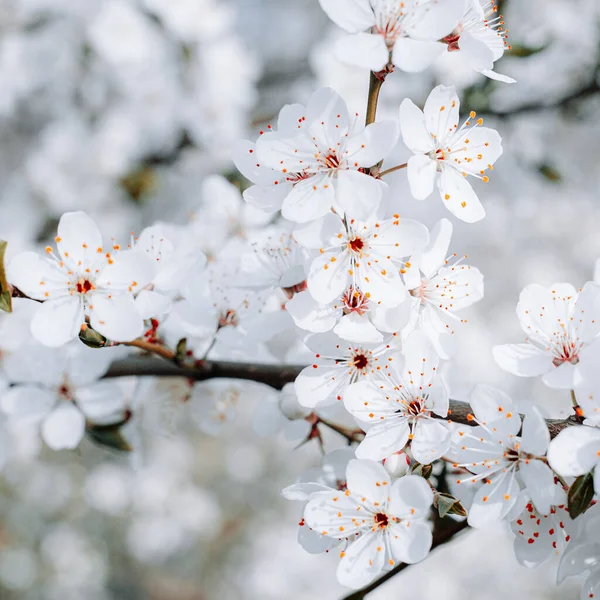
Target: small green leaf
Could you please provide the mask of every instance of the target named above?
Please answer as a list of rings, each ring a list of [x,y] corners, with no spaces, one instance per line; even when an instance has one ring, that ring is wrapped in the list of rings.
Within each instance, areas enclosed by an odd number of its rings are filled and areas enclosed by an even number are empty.
[[[12,312],[12,293],[7,281],[6,276],[5,263],[4,263],[7,244],[5,240],[0,240],[0,310],[7,312]]]
[[[102,446],[123,452],[131,452],[133,449],[123,436],[120,429],[131,419],[132,413],[128,410],[122,420],[116,423],[105,425],[87,425],[86,432],[92,441]]]
[[[422,477],[428,480],[432,474],[433,468],[431,464],[427,465],[423,465],[419,463],[416,463],[416,466],[412,469],[411,473]]]
[[[458,499],[451,495],[446,493],[436,493],[434,500],[434,505],[438,510],[439,515],[442,519],[449,514],[457,515],[465,518],[468,514]]]
[[[538,172],[544,177],[548,180],[554,183],[560,182],[562,178],[561,173],[554,167],[548,164],[543,164],[538,166]]]
[[[122,452],[128,452],[132,451],[132,448],[122,435],[118,426],[101,426],[103,427],[94,426],[88,428],[87,431],[89,437],[95,443],[108,448]]]
[[[536,48],[519,45],[512,44],[509,53],[510,56],[523,57],[529,57],[542,51],[547,47],[543,46],[535,47]]]
[[[183,337],[177,344],[175,351],[174,361],[178,366],[182,366],[187,356],[187,339]]]
[[[96,349],[105,347],[108,343],[107,339],[88,325],[88,326],[81,330],[79,334],[79,338],[85,345]]]
[[[590,473],[585,475],[579,476],[571,486],[568,493],[568,508],[569,514],[573,520],[588,509],[593,499],[594,493],[594,487],[592,474]]]

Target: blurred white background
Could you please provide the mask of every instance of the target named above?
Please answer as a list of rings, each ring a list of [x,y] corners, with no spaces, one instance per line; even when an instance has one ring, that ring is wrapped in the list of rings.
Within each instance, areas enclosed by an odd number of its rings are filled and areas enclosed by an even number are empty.
[[[229,157],[234,141],[253,135],[288,102],[304,102],[317,87],[331,86],[343,95],[351,108],[364,113],[369,74],[340,64],[331,50],[338,33],[314,0],[0,0],[0,238],[8,240],[11,254],[49,239],[62,212],[75,209],[89,211],[104,232],[123,237],[158,218],[183,223],[214,199],[202,196],[202,180],[218,172],[243,185]],[[295,541],[300,508],[282,498],[279,491],[321,458],[315,443],[295,448],[281,437],[263,440],[252,431],[252,415],[271,393],[267,387],[236,382],[237,418],[213,438],[200,430],[197,404],[184,401],[184,383],[164,381],[134,392],[133,382],[125,382],[130,395],[143,393],[147,408],[131,433],[139,442],[132,456],[122,456],[86,442],[77,452],[51,453],[31,437],[0,437],[0,598],[4,600],[260,600],[342,598],[344,590],[335,582],[336,556],[308,556]],[[523,404],[534,398],[550,418],[564,415],[570,404],[568,394],[547,389],[538,381],[517,379],[499,371],[490,354],[494,344],[523,341],[515,312],[519,292],[526,284],[566,281],[578,286],[591,279],[600,250],[600,9],[598,0],[506,0],[501,6],[514,50],[499,62],[498,70],[519,80],[514,86],[499,85],[461,67],[449,52],[433,71],[417,75],[394,72],[382,88],[380,115],[394,118],[404,96],[421,105],[436,82],[456,84],[462,91],[463,114],[473,109],[502,134],[504,150],[489,183],[477,186],[488,216],[472,226],[455,221],[453,250],[468,257],[485,275],[486,297],[468,313],[459,354],[446,373],[453,397],[464,400],[475,383],[486,382],[512,393]],[[476,600],[578,598],[577,582],[554,586],[555,563],[531,571],[517,565],[507,524],[486,532],[469,532],[368,596],[374,600]],[[434,198],[420,204],[412,199],[402,170],[389,178],[398,211],[430,226],[447,213]],[[393,157],[402,163],[409,153],[400,143]],[[330,450],[341,444],[334,434],[324,442]]]

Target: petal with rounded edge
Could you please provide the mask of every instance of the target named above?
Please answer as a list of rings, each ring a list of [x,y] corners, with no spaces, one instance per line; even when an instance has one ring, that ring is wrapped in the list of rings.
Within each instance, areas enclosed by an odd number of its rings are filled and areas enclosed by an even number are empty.
[[[126,342],[131,341],[142,335],[144,328],[143,320],[136,307],[133,297],[128,294],[109,295],[94,293],[91,298],[89,307],[90,321],[93,328],[110,340],[117,342]]]
[[[550,466],[561,476],[578,476],[590,472],[599,460],[600,444],[600,429],[584,426],[575,426],[564,429],[550,443],[547,455]]]
[[[74,405],[63,403],[58,406],[44,421],[41,428],[42,439],[52,450],[72,449],[78,446],[84,436],[85,426],[85,416]]]
[[[39,306],[31,321],[31,331],[34,338],[44,345],[52,347],[59,347],[76,338],[84,321],[83,302],[79,296],[66,296],[65,297],[45,302]]]
[[[102,237],[98,228],[94,221],[85,213],[81,211],[64,213],[59,221],[56,241],[58,250],[62,258],[71,263],[78,264],[90,264],[94,262],[99,252],[102,252]]]
[[[424,113],[410,99],[405,98],[400,106],[399,113],[401,133],[404,144],[413,152],[419,154],[425,154],[435,149],[435,144],[426,126]]]
[[[335,53],[339,60],[345,63],[370,70],[374,72],[380,71],[387,65],[389,58],[389,54],[384,37],[378,34],[362,33],[356,33],[342,38],[335,44]]]
[[[429,67],[446,49],[446,45],[436,41],[424,41],[404,37],[397,40],[392,51],[392,61],[395,66],[404,71],[413,73],[422,71]]]
[[[463,221],[469,223],[473,223],[479,221],[485,217],[485,210],[481,204],[478,197],[465,176],[451,167],[445,166],[442,171],[437,181],[438,189],[444,205],[458,218]]]

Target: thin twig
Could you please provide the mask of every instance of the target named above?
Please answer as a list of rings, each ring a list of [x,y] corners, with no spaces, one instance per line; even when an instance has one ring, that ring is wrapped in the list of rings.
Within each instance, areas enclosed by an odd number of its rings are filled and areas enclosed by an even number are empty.
[[[407,163],[403,163],[405,164],[398,165],[396,166],[379,173],[380,178],[384,176],[407,167]]]
[[[366,116],[366,125],[368,125],[375,122],[379,94],[383,83],[383,78],[377,77],[372,71],[370,74],[370,78]]]

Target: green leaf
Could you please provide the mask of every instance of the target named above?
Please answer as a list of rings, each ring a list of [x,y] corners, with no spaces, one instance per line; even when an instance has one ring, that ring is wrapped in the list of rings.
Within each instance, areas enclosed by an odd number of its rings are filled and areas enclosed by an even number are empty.
[[[88,325],[80,331],[79,336],[80,339],[85,345],[96,349],[105,347],[108,343],[107,339]]]
[[[560,172],[556,168],[551,165],[547,164],[543,164],[538,166],[538,172],[544,177],[548,180],[554,183],[558,183],[562,180],[562,176]]]
[[[5,262],[5,253],[7,245],[6,241],[0,239],[0,310],[7,312],[12,312],[12,293],[6,278]]]
[[[182,366],[187,356],[187,339],[183,337],[177,344],[175,351],[174,361],[177,366]]]
[[[131,452],[133,449],[121,433],[121,428],[131,419],[132,413],[128,411],[123,419],[117,423],[106,425],[88,425],[86,431],[90,439],[94,442],[105,447],[123,452]]]
[[[422,477],[426,479],[429,479],[432,473],[433,468],[431,464],[427,465],[423,465],[417,462],[415,466],[412,470],[411,473]]]
[[[510,56],[523,57],[528,57],[538,53],[544,50],[547,47],[545,46],[534,47],[536,48],[519,45],[512,44],[509,53]]]
[[[569,514],[573,520],[588,509],[593,499],[594,492],[593,478],[591,472],[585,475],[579,476],[571,486],[568,493],[568,508]]]
[[[442,519],[449,514],[454,514],[463,517],[467,517],[467,512],[458,499],[449,494],[443,493],[436,493],[434,500],[434,505],[438,510],[439,515]]]

